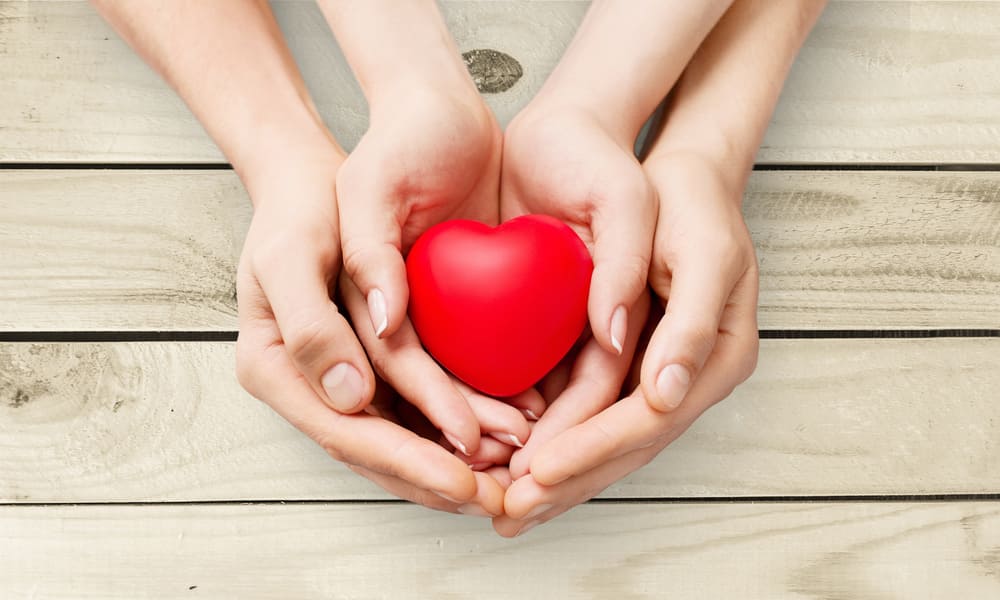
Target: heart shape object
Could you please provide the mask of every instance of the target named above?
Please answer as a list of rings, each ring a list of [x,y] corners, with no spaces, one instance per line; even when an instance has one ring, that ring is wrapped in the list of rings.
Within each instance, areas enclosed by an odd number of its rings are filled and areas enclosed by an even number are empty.
[[[409,316],[428,353],[463,382],[493,397],[511,396],[530,388],[555,366],[571,348],[586,326],[588,296],[593,263],[586,247],[573,230],[559,220],[543,215],[526,215],[512,219],[495,228],[473,221],[453,219],[430,228],[416,241],[406,260],[410,296]]]

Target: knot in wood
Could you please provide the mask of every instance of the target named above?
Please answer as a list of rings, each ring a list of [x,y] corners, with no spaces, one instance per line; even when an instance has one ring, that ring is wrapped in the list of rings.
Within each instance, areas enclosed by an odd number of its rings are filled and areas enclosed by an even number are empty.
[[[491,49],[475,49],[463,53],[462,56],[477,88],[480,93],[500,93],[509,89],[523,76],[523,69],[519,62],[511,56],[502,52]]]

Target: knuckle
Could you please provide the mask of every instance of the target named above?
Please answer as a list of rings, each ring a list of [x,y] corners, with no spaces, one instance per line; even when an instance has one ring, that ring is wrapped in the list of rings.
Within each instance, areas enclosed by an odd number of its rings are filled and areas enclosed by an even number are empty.
[[[388,379],[391,372],[391,366],[396,363],[390,359],[390,354],[378,348],[367,348],[368,358],[373,370],[384,379]]]
[[[355,281],[361,276],[372,271],[373,267],[377,267],[398,251],[395,247],[388,243],[371,244],[353,237],[344,237],[343,244],[343,261],[345,269]]]
[[[650,260],[649,256],[632,255],[623,260],[617,267],[619,273],[618,275],[627,281],[633,283],[637,289],[641,290],[645,285],[650,269]]]
[[[282,332],[282,338],[289,352],[296,361],[308,361],[322,351],[326,345],[328,329],[323,319],[312,317],[296,317]]]
[[[692,374],[696,373],[700,370],[704,360],[711,352],[715,345],[718,333],[717,327],[706,323],[697,323],[691,322],[681,326],[676,336],[681,344],[677,359],[683,366],[687,367]]]
[[[339,462],[347,464],[355,464],[343,451],[337,442],[337,438],[335,432],[328,430],[315,432],[313,438],[318,445],[332,458]]]
[[[329,234],[325,227],[314,230],[301,228],[287,228],[271,234],[264,240],[258,242],[249,256],[249,265],[254,273],[266,274],[282,271],[292,261],[310,261],[319,265],[326,271],[337,264],[339,247],[334,243],[335,237]]]

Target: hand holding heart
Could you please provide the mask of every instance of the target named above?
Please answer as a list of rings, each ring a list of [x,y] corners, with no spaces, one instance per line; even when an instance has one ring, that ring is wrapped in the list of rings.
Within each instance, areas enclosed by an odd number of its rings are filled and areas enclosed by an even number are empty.
[[[436,509],[490,517],[501,535],[516,535],[577,505],[644,464],[752,371],[756,358],[757,261],[739,209],[741,191],[793,57],[821,11],[825,0],[790,3],[741,0],[593,2],[567,52],[532,103],[512,122],[504,136],[477,92],[435,2],[318,2],[369,103],[370,128],[348,157],[326,128],[267,3],[187,3],[179,10],[151,10],[136,3],[95,0],[94,4],[136,50],[176,88],[242,178],[255,209],[237,272],[239,323],[237,375],[245,388],[351,468],[402,498]],[[448,290],[455,270],[440,279],[434,271],[448,256],[413,266],[427,277],[414,286],[414,319],[426,345],[462,378],[493,394],[513,393],[542,376],[589,323],[567,356],[535,386],[500,402],[447,374],[427,353],[407,313],[410,292],[403,260],[420,235],[441,222],[462,218],[500,227],[498,237],[531,230],[511,220],[526,214],[548,215],[566,224],[577,237],[539,246],[512,241],[532,255],[507,264],[561,261],[559,268],[519,274],[483,267],[491,285]],[[433,323],[448,306],[425,298],[489,296],[503,279],[529,282],[498,306],[489,304]],[[664,128],[641,166],[630,150],[640,127],[669,91]],[[640,380],[617,399],[635,352],[641,356]],[[663,314],[649,312],[646,276]],[[480,338],[506,341],[484,351]],[[639,341],[644,324],[652,336]]]

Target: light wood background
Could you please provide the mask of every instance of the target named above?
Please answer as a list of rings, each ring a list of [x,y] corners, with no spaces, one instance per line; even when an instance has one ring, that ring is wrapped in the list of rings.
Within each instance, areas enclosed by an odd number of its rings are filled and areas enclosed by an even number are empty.
[[[744,205],[761,264],[761,361],[754,376],[649,465],[587,504],[517,540],[502,540],[484,520],[439,514],[398,502],[338,464],[239,387],[233,374],[234,268],[251,213],[241,185],[183,105],[82,1],[0,1],[0,598],[535,598],[1000,598],[1000,144],[1000,2],[833,1],[797,62],[758,159],[774,168],[753,174]],[[461,49],[493,48],[517,58],[525,74],[510,90],[486,97],[503,123],[540,87],[586,10],[586,2],[444,1],[444,10]],[[276,2],[275,9],[327,122],[347,147],[356,143],[367,123],[363,99],[313,2]]]

